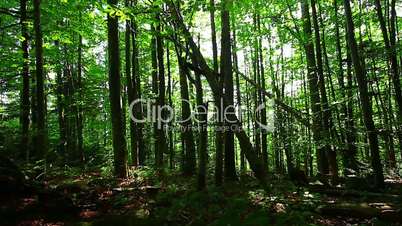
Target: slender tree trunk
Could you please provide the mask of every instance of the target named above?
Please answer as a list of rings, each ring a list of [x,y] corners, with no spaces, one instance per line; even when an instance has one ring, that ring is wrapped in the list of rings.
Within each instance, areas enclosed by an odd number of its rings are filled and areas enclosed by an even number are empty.
[[[391,63],[391,67],[392,71],[391,76],[394,88],[395,96],[395,100],[397,107],[397,133],[401,151],[402,153],[402,94],[400,82],[400,77],[398,64],[397,53],[397,49],[395,41],[396,40],[395,25],[396,16],[395,5],[395,0],[392,0],[391,5],[391,19],[390,23],[391,27],[389,34],[388,35],[388,30],[386,24],[382,11],[381,2],[380,0],[375,0],[375,4],[378,18],[379,20],[385,47],[388,57],[389,62]]]
[[[83,116],[82,105],[79,101],[77,104],[77,133],[78,151],[81,162],[84,162],[85,158],[84,154],[83,139]],[[77,87],[79,96],[81,97],[83,96],[82,75],[82,48],[83,44],[82,41],[82,37],[83,36],[79,35],[78,54],[77,76]],[[81,18],[81,13],[80,16]]]
[[[371,154],[371,161],[375,176],[375,185],[378,187],[384,187],[384,179],[382,165],[379,153],[379,149],[377,133],[374,123],[373,118],[372,108],[367,86],[366,76],[362,67],[357,45],[354,33],[354,26],[351,9],[350,5],[349,0],[344,0],[345,15],[349,48],[350,48],[351,56],[354,67],[355,73],[357,80],[359,90],[359,94],[362,107],[363,119],[368,137]]]
[[[27,0],[20,0],[20,11],[21,15],[20,20],[21,28],[21,32],[23,39],[21,47],[23,53],[22,76],[22,85],[23,85],[21,93],[21,116],[20,120],[21,128],[21,143],[20,145],[21,153],[25,153],[25,158],[28,163],[30,155],[29,150],[29,128],[30,118],[29,120],[30,106],[29,94],[30,89],[29,66],[29,58],[28,45],[29,37],[27,27]]]
[[[168,93],[168,102],[169,106],[173,108],[172,92],[172,82],[171,69],[170,52],[169,43],[167,43],[166,48],[167,71],[168,77],[168,85],[167,89]],[[174,154],[175,154],[173,137],[172,124],[173,123],[172,120],[170,120],[168,125],[169,131],[168,130],[169,136],[169,152],[168,150],[169,156],[169,167],[172,169],[174,169]]]
[[[241,96],[240,77],[238,71],[239,71],[238,62],[237,49],[236,42],[236,35],[235,22],[235,18],[233,15],[231,23],[232,22],[233,29],[232,32],[233,39],[232,46],[233,52],[232,50],[233,60],[234,64],[233,64],[235,72],[236,86],[236,97],[238,112],[238,114],[240,118],[240,120],[241,124],[243,120],[242,109]],[[242,171],[242,173],[244,172],[245,164],[244,153],[240,149],[240,163]]]
[[[208,156],[207,148],[208,142],[208,131],[207,122],[208,104],[203,102],[203,90],[200,75],[199,73],[195,73],[196,98],[198,115],[199,119],[199,130],[198,153],[199,157],[198,174],[198,182],[197,186],[200,191],[206,187],[206,175]]]
[[[233,81],[231,53],[230,20],[229,9],[230,5],[228,0],[223,0],[221,3],[222,10],[221,11],[222,31],[221,32],[221,71],[222,77],[224,81],[225,95],[229,102],[225,106],[225,119],[228,114],[234,114],[234,98]],[[233,132],[229,129],[225,131],[224,138],[225,153],[224,162],[224,175],[227,180],[235,180],[237,179],[235,163],[234,138]],[[226,119],[224,124],[227,125]]]
[[[222,118],[220,114],[220,109],[221,101],[217,99],[216,104],[218,111],[217,119],[217,123],[215,129],[215,137],[216,135],[215,144],[216,153],[215,158],[215,184],[219,186],[222,184],[223,178],[223,150],[224,146],[223,137],[223,133],[220,131],[222,127]],[[211,31],[211,38],[213,54],[213,69],[216,74],[219,70],[218,61],[218,53],[216,37],[215,18],[215,4],[214,0],[210,0],[210,9]],[[223,80],[221,76],[218,77],[218,82],[220,86],[220,91],[221,89],[223,93]]]
[[[176,52],[178,59],[179,65],[180,85],[182,122],[181,129],[182,127],[182,139],[184,146],[182,147],[183,151],[183,160],[184,158],[183,167],[183,173],[188,176],[194,175],[195,171],[195,147],[193,134],[191,128],[192,124],[191,115],[188,86],[187,79],[187,74],[189,73],[188,69],[183,61],[182,55],[176,46]]]
[[[219,68],[218,65],[218,52],[216,36],[215,19],[215,4],[214,0],[210,0],[210,11],[211,29],[211,33],[213,56],[213,68],[216,73],[218,73]]]
[[[65,107],[63,95],[63,73],[62,66],[60,63],[58,66],[57,64],[56,79],[56,100],[58,116],[59,134],[59,149],[64,158],[66,157],[66,149],[65,151],[66,143],[66,132],[65,111]],[[55,41],[55,45],[58,51],[59,57],[61,60],[61,52],[59,44],[59,41]]]
[[[322,120],[323,136],[327,140],[324,145],[328,147],[324,148],[327,150],[326,154],[329,165],[329,169],[333,175],[335,179],[338,175],[337,168],[338,170],[336,159],[336,152],[326,143],[329,143],[331,136],[331,122],[332,120],[331,111],[329,107],[326,89],[325,85],[325,81],[322,58],[323,58],[322,52],[320,31],[318,21],[318,17],[316,9],[316,5],[315,0],[311,0],[311,4],[313,21],[315,37],[315,42],[316,58],[317,66],[318,82],[319,90],[321,95],[320,97],[322,109]],[[327,169],[324,170],[327,171]]]
[[[262,90],[266,90],[265,74],[264,65],[263,49],[261,36],[259,35],[259,53],[260,75],[260,82]],[[268,163],[268,152],[267,135],[268,131],[266,129],[262,129],[261,132],[261,141],[262,155],[263,163],[268,171],[269,164]],[[267,125],[266,101],[266,99],[265,95],[261,95],[261,104],[265,106],[261,109],[261,124],[263,125]],[[257,15],[257,25],[258,33],[261,34],[261,20],[260,15]]]
[[[111,108],[112,130],[112,138],[114,157],[114,171],[116,176],[120,178],[125,178],[127,175],[127,161],[126,140],[124,134],[125,125],[122,116],[122,109],[120,103],[121,82],[120,81],[120,61],[119,42],[118,17],[108,14],[107,20],[108,28],[108,44],[109,66],[109,82],[110,102]],[[112,6],[116,6],[118,1],[116,0],[108,0],[108,4]]]
[[[141,99],[141,84],[139,64],[139,57],[138,59],[139,51],[137,42],[138,34],[137,23],[134,17],[131,21],[132,29],[132,34],[131,32],[132,40],[132,58],[131,56],[132,64],[132,77],[131,77],[133,92],[133,100]],[[143,136],[143,123],[136,123],[131,120],[134,124],[135,131],[134,129],[136,141],[135,143],[136,147],[135,153],[137,153],[138,165],[142,166],[145,165],[146,155],[146,150],[144,141]],[[136,104],[134,107],[134,114],[136,119],[143,120],[143,110],[141,104]],[[136,5],[138,1],[134,1],[134,5]]]
[[[136,90],[133,86],[135,83],[133,75],[131,71],[132,67],[132,63],[131,54],[132,56],[131,47],[131,36],[132,32],[131,29],[132,27],[130,21],[126,20],[125,41],[125,71],[127,87],[127,91],[128,101],[130,105],[132,104],[135,99],[135,95]],[[130,118],[129,124],[130,138],[130,145],[131,163],[134,167],[138,167],[138,155],[137,148],[138,150],[137,133],[137,129],[134,120]],[[129,113],[136,117],[135,109],[131,113],[131,109]],[[124,1],[127,8],[129,5],[129,1],[128,0]],[[136,106],[133,106],[134,109]]]
[[[306,0],[302,0],[302,17],[304,21],[303,29],[306,36],[306,39],[304,45],[307,61],[307,77],[309,86],[312,115],[312,125],[313,137],[316,144],[316,148],[318,171],[320,175],[326,174],[328,171],[328,163],[326,158],[327,146],[322,144],[321,108],[321,104],[318,83],[319,79],[316,70],[316,66],[314,50],[314,46],[312,42],[312,34],[310,17],[309,12],[308,4]]]
[[[161,109],[165,104],[165,78],[164,55],[164,44],[161,34],[162,30],[160,22],[157,27],[157,34],[156,38],[157,48],[158,73],[159,90],[158,105]],[[164,131],[164,125],[163,121],[166,115],[165,111],[162,111],[160,116],[158,116],[162,118],[157,119],[158,123],[157,128],[157,145],[155,153],[156,154],[155,158],[156,166],[159,167],[163,167],[163,156],[166,151],[166,139]],[[159,22],[160,18],[158,14],[157,19]]]
[[[34,19],[35,41],[35,46],[36,68],[36,115],[37,119],[36,128],[36,143],[35,148],[37,157],[41,158],[45,157],[48,148],[47,141],[46,115],[46,111],[44,85],[44,80],[45,78],[43,68],[43,45],[41,23],[41,13],[40,9],[41,5],[41,0],[34,0]]]
[[[356,159],[356,145],[355,147],[356,140],[353,132],[354,128],[353,113],[353,109],[349,110],[347,104],[352,101],[353,96],[351,91],[352,87],[345,87],[344,80],[344,76],[342,55],[341,40],[339,26],[338,13],[338,9],[337,0],[332,1],[334,5],[335,21],[335,28],[336,46],[336,50],[338,65],[338,83],[340,87],[340,92],[342,97],[346,96],[345,90],[347,90],[348,96],[349,97],[347,103],[346,103],[342,103],[342,111],[347,120],[345,120],[344,131],[341,135],[346,143],[346,146],[343,153],[344,167],[344,174],[348,175],[350,171],[349,169],[355,171],[357,170]],[[348,67],[348,72],[350,72],[350,66],[348,62]],[[349,117],[350,113],[352,117],[349,122]],[[339,123],[341,123],[339,119]]]

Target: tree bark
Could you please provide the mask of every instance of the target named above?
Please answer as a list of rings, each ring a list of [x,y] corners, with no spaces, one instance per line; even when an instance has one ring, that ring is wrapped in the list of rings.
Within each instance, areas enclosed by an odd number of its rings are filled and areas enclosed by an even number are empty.
[[[138,32],[137,23],[134,17],[131,21],[132,29],[132,34],[131,32],[132,40],[132,58],[131,56],[132,64],[132,74],[131,81],[132,79],[133,97],[134,100],[141,99],[141,82],[139,64],[139,60],[138,55],[139,57],[138,37]],[[143,137],[143,123],[134,123],[135,131],[134,129],[136,141],[136,150],[133,150],[137,153],[138,161],[138,165],[142,166],[145,165],[146,155],[146,149]],[[142,120],[143,118],[143,110],[141,104],[137,104],[134,108],[134,112],[135,118]],[[138,1],[134,1],[134,5],[136,5]]]
[[[353,109],[351,109],[352,119],[351,117],[349,121],[349,111],[347,103],[351,102],[353,97],[351,90],[352,87],[345,87],[344,78],[343,66],[342,53],[340,31],[339,26],[338,11],[338,7],[337,0],[334,0],[333,3],[334,7],[335,19],[335,28],[336,46],[336,50],[338,65],[338,83],[340,87],[340,92],[342,97],[346,96],[345,90],[347,90],[348,97],[350,97],[346,103],[342,103],[341,108],[343,113],[347,120],[345,120],[344,125],[344,131],[346,132],[341,132],[341,136],[346,144],[343,154],[344,170],[345,175],[347,175],[350,169],[357,171],[356,158],[355,156],[357,151],[355,145],[356,141],[355,137],[351,131],[352,131],[354,127],[353,114]],[[349,62],[347,69],[349,73]]]
[[[23,53],[22,74],[22,85],[23,85],[21,93],[21,116],[20,120],[21,128],[21,143],[20,145],[21,153],[25,153],[25,158],[28,163],[30,155],[29,150],[29,125],[30,121],[29,117],[30,111],[30,105],[29,94],[30,89],[29,66],[29,58],[28,45],[29,37],[27,27],[27,0],[20,0],[20,11],[21,15],[20,20],[21,28],[21,32],[23,39],[21,47]]]
[[[83,139],[83,116],[84,116],[82,108],[82,104],[79,102],[75,104],[77,104],[77,146],[78,152],[81,162],[84,162],[85,158],[84,154]],[[79,96],[82,97],[83,95],[82,74],[82,49],[83,45],[82,41],[82,37],[80,34],[79,36],[78,53],[77,74],[77,87]],[[81,18],[81,13],[80,16]]]
[[[43,44],[41,24],[41,0],[34,0],[34,19],[35,41],[35,46],[36,68],[36,115],[37,119],[36,124],[36,135],[35,142],[36,140],[35,150],[37,157],[42,158],[46,155],[48,147],[47,143],[48,141],[47,137],[46,118],[46,105],[44,87],[44,82],[43,59]]]
[[[117,177],[122,178],[127,177],[127,163],[126,140],[124,135],[124,131],[125,125],[122,116],[122,109],[120,103],[121,99],[120,98],[121,87],[120,76],[120,63],[119,40],[118,21],[118,17],[108,14],[107,20],[108,30],[108,39],[109,73],[109,86],[111,111],[112,127],[112,138],[114,157],[114,172]],[[112,6],[116,6],[118,1],[116,0],[108,0],[108,4]]]
[[[132,64],[131,55],[131,36],[132,30],[131,32],[132,25],[131,27],[130,21],[126,20],[125,29],[125,71],[127,87],[127,91],[128,101],[130,105],[132,104],[135,99],[135,91],[133,85],[134,84],[133,80],[131,71],[132,67],[131,62]],[[134,167],[138,166],[137,138],[137,133],[134,120],[130,119],[129,125],[130,137],[130,145],[131,163]],[[129,0],[125,0],[125,6],[128,7],[129,5]],[[135,116],[135,112],[128,112],[132,114]]]
[[[327,160],[329,164],[329,169],[325,169],[325,171],[330,170],[331,174],[336,178],[338,175],[337,168],[338,170],[336,159],[336,152],[331,148],[329,144],[331,141],[331,127],[332,121],[331,110],[329,107],[327,94],[325,84],[325,79],[323,65],[323,60],[322,62],[323,57],[321,44],[320,27],[319,29],[318,18],[315,0],[311,0],[311,3],[313,22],[315,38],[316,62],[318,78],[318,84],[320,93],[320,97],[322,110],[322,129],[323,137],[325,141],[324,145],[325,145]]]
[[[189,98],[188,86],[187,79],[187,74],[189,73],[188,69],[183,61],[182,55],[180,50],[176,46],[176,53],[178,58],[179,66],[180,83],[181,105],[182,117],[181,134],[184,146],[183,147],[184,156],[183,169],[183,173],[188,176],[192,176],[195,172],[195,146],[193,134],[191,127],[192,127],[191,112]]]
[[[374,123],[372,113],[372,108],[367,86],[366,76],[362,67],[354,33],[354,26],[351,9],[350,5],[349,0],[344,0],[345,15],[349,48],[350,48],[351,56],[357,80],[359,90],[359,94],[362,107],[363,119],[368,137],[371,154],[371,161],[375,176],[375,183],[376,187],[384,187],[384,179],[382,165],[379,153],[379,149],[377,133]]]
[[[397,53],[397,49],[395,39],[396,35],[395,30],[396,11],[395,10],[395,0],[392,0],[391,5],[391,19],[390,23],[391,27],[389,34],[388,35],[388,30],[386,24],[382,11],[381,2],[380,0],[375,0],[375,4],[378,18],[380,25],[385,46],[389,62],[391,63],[391,76],[394,88],[395,96],[395,100],[397,107],[397,133],[401,151],[402,153],[402,94],[401,90],[399,69],[398,64]]]
[[[230,28],[230,12],[229,14],[230,0],[223,0],[221,3],[221,20],[222,24],[221,37],[221,65],[220,65],[222,77],[224,82],[224,88],[225,92],[224,94],[228,100],[227,105],[224,105],[225,109],[225,113],[224,115],[225,119],[228,114],[234,114],[234,94],[233,85],[232,62]],[[234,139],[234,135],[230,128],[229,130],[225,130],[224,137],[224,145],[225,149],[224,162],[224,175],[227,180],[235,180],[237,179],[235,163]],[[227,120],[224,120],[225,126],[228,125]]]
[[[158,72],[159,92],[158,101],[158,105],[161,109],[165,104],[165,78],[164,55],[164,43],[161,34],[162,30],[161,23],[158,23],[157,28],[157,33],[156,37],[157,49]],[[166,144],[167,146],[164,130],[165,125],[163,121],[165,118],[166,112],[162,111],[160,116],[158,117],[162,117],[158,119],[157,132],[157,149],[155,152],[156,156],[155,157],[156,167],[163,167],[163,156],[166,151]],[[161,22],[159,14],[158,15],[156,19]]]
[[[307,77],[309,86],[312,115],[312,125],[313,137],[316,144],[317,154],[317,159],[318,171],[320,175],[327,174],[328,170],[328,164],[326,156],[327,150],[327,145],[322,144],[322,133],[323,129],[321,124],[322,120],[321,107],[321,103],[318,84],[319,79],[316,70],[316,64],[314,50],[314,46],[312,40],[312,34],[310,16],[309,11],[308,4],[306,0],[302,0],[302,17],[304,21],[303,28],[306,38],[304,45],[307,61]]]
[[[215,149],[216,147],[215,154],[216,152],[215,159],[215,184],[219,186],[222,184],[223,178],[223,150],[224,146],[222,129],[222,118],[220,114],[221,110],[219,110],[221,104],[219,100],[214,104],[216,104],[218,111],[217,119],[217,123],[215,129],[215,137],[216,135],[215,144]],[[216,36],[215,19],[215,4],[214,0],[210,0],[210,9],[211,31],[211,38],[213,54],[213,69],[216,74],[219,70],[218,61],[218,53]],[[222,91],[223,93],[223,80],[221,76],[217,78]]]

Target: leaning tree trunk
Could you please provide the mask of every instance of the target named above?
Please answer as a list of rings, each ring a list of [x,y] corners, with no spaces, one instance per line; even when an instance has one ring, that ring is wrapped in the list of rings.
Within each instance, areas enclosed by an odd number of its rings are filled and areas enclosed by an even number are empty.
[[[192,69],[198,71],[205,76],[213,94],[215,101],[223,100],[221,101],[225,104],[228,104],[229,100],[224,96],[222,95],[219,83],[217,78],[218,74],[213,71],[207,64],[202,54],[198,48],[191,35],[191,34],[184,24],[183,19],[180,13],[177,8],[172,1],[168,1],[168,5],[174,19],[177,23],[177,27],[178,31],[182,33],[191,50],[190,54],[191,54],[197,67]],[[249,138],[243,129],[238,129],[240,130],[235,130],[236,136],[239,142],[241,149],[243,150],[252,170],[263,185],[266,185],[266,179],[267,173],[265,168],[263,167],[261,159],[259,159],[251,143]],[[241,128],[241,124],[238,118],[233,114],[229,114],[228,119],[231,123],[230,125]]]

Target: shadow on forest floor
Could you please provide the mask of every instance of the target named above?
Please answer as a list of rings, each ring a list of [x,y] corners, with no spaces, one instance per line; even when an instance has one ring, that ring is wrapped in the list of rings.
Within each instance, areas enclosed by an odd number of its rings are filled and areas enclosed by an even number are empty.
[[[193,179],[184,177],[176,172],[168,172],[158,176],[152,169],[140,169],[132,172],[132,176],[124,181],[102,176],[99,171],[93,170],[83,174],[70,172],[64,173],[60,170],[48,174],[48,176],[35,184],[35,189],[23,189],[1,194],[0,199],[0,216],[2,225],[118,225],[128,226],[135,225],[245,225],[379,225],[400,225],[402,216],[400,209],[402,200],[400,194],[402,182],[394,184],[395,188],[387,193],[379,193],[347,190],[337,187],[328,189],[322,186],[296,187],[290,181],[280,177],[272,176],[269,191],[262,190],[254,178],[247,175],[243,176],[239,182],[228,183],[222,188],[210,187],[205,191],[198,192],[194,188],[196,183]]]

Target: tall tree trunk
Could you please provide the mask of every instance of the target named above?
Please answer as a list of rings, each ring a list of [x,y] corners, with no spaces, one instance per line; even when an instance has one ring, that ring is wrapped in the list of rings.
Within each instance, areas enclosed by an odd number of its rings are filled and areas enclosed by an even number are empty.
[[[264,63],[263,51],[261,33],[261,20],[260,15],[257,15],[257,28],[259,36],[258,43],[259,41],[259,47],[258,49],[259,53],[260,75],[260,82],[262,90],[265,90],[266,88],[265,76]],[[262,128],[261,133],[261,141],[262,155],[263,163],[265,168],[268,169],[268,152],[267,135],[268,131],[267,130]],[[266,101],[266,99],[265,95],[261,95],[261,104],[265,106],[261,109],[261,117],[260,115],[262,125],[267,125]]]
[[[168,85],[167,89],[168,93],[168,103],[170,107],[173,107],[172,92],[172,82],[171,69],[170,52],[169,43],[167,43],[166,48],[167,71],[168,77]],[[169,132],[168,130],[169,142],[169,152],[168,150],[169,156],[169,167],[172,169],[174,169],[174,156],[175,152],[174,147],[173,133],[172,128],[172,120],[170,120],[168,124]]]
[[[400,82],[400,77],[398,64],[397,53],[397,49],[395,39],[396,41],[395,24],[396,17],[395,4],[395,0],[392,0],[391,5],[391,19],[390,23],[391,27],[389,34],[388,35],[388,30],[386,24],[382,11],[381,2],[380,0],[375,0],[375,3],[377,14],[380,24],[381,29],[386,51],[388,56],[388,60],[390,61],[392,71],[391,76],[394,88],[395,96],[395,100],[397,107],[397,133],[401,151],[402,153],[402,94]]]
[[[341,132],[341,136],[346,144],[346,146],[343,151],[344,169],[345,176],[350,172],[349,168],[356,172],[357,168],[355,155],[356,155],[355,137],[351,134],[350,130],[352,130],[354,126],[353,117],[349,123],[349,120],[345,120],[344,125],[343,131],[346,132]],[[335,26],[336,48],[336,52],[338,64],[338,83],[340,87],[340,92],[342,97],[346,96],[345,90],[348,90],[348,94],[352,94],[349,89],[346,89],[344,82],[344,75],[342,54],[341,41],[339,26],[338,11],[338,7],[337,0],[334,0],[333,2],[335,17]],[[346,103],[342,103],[341,107],[344,117],[348,119],[349,111]],[[352,102],[352,99],[348,98],[348,102]],[[341,124],[340,120],[337,121]],[[349,71],[349,64],[348,69]]]
[[[161,23],[158,23],[157,28],[157,34],[156,38],[157,48],[158,73],[159,90],[158,103],[159,108],[162,108],[165,104],[165,79],[164,56],[164,47],[163,40],[161,34],[162,32]],[[156,167],[163,167],[163,156],[166,151],[166,139],[164,131],[164,121],[166,113],[165,111],[162,111],[159,119],[157,119],[158,123],[157,134],[157,149],[155,152],[156,156]],[[157,21],[160,21],[160,15],[157,16]]]
[[[151,27],[151,33],[153,34],[151,40],[151,52],[152,72],[152,93],[156,103],[152,103],[153,107],[156,107],[158,102],[158,92],[159,94],[158,85],[158,68],[157,49],[156,28],[154,24],[152,24]],[[158,149],[158,145],[157,141],[158,137],[158,133],[157,122],[153,122],[153,135],[154,141],[153,145],[154,153],[154,161],[156,164],[156,159]]]
[[[66,152],[65,148],[66,148],[66,132],[65,111],[65,105],[63,95],[63,87],[64,89],[63,80],[63,75],[62,64],[58,64],[60,65],[57,65],[56,74],[56,102],[58,115],[59,135],[59,150],[60,152],[63,156],[65,159]],[[59,44],[59,41],[55,41],[55,45],[58,51],[58,56],[60,60],[62,56]]]
[[[375,176],[375,185],[378,187],[384,187],[384,182],[383,169],[379,153],[379,149],[377,133],[374,123],[372,113],[372,108],[367,85],[366,76],[362,67],[357,45],[354,33],[354,26],[351,9],[350,5],[349,0],[344,0],[345,15],[349,48],[350,48],[351,56],[354,67],[355,73],[357,80],[359,90],[359,94],[362,107],[363,119],[366,128],[366,132],[368,136],[369,145],[371,153],[371,161]]]
[[[224,83],[225,96],[227,97],[228,101],[227,105],[225,105],[225,119],[228,114],[234,114],[234,94],[233,85],[232,62],[230,28],[230,20],[229,9],[230,5],[228,0],[223,0],[221,3],[221,20],[222,24],[221,37],[221,72]],[[235,163],[234,138],[233,131],[229,130],[225,131],[224,138],[225,153],[224,158],[224,175],[227,180],[235,180],[237,179]],[[227,120],[225,120],[225,125],[227,125]]]
[[[139,63],[138,32],[137,23],[134,17],[131,19],[132,31],[131,35],[132,37],[132,58],[131,56],[132,64],[132,74],[131,81],[132,79],[133,97],[134,100],[141,99],[141,83],[140,74]],[[143,123],[134,123],[133,127],[135,127],[135,134],[136,142],[135,140],[136,148],[135,153],[137,153],[138,161],[138,165],[142,166],[145,165],[146,155],[146,150],[144,141],[143,136]],[[134,105],[134,114],[136,119],[143,120],[143,110],[141,104]],[[137,1],[134,1],[134,7],[137,3]]]
[[[312,34],[310,17],[308,4],[306,0],[302,0],[302,17],[304,21],[303,25],[303,29],[306,36],[304,46],[306,54],[307,64],[307,77],[309,86],[312,115],[312,125],[313,137],[316,144],[317,163],[318,167],[318,173],[322,175],[328,173],[328,164],[326,156],[327,150],[328,147],[322,144],[321,107],[320,95],[319,90],[318,83],[319,79],[316,70],[316,66],[314,50],[314,46],[312,42]]]
[[[43,45],[41,23],[41,13],[40,9],[41,5],[41,0],[34,0],[34,19],[35,41],[35,46],[36,68],[36,115],[37,119],[36,128],[36,143],[35,148],[37,157],[42,158],[46,155],[48,147],[47,143],[48,141],[47,137],[46,118],[46,111],[44,85],[43,57]]]
[[[222,128],[222,117],[220,114],[221,110],[221,101],[217,99],[216,104],[218,111],[217,120],[217,124],[215,128],[215,137],[216,135],[215,144],[216,153],[215,158],[215,184],[219,186],[223,181],[223,150],[224,146]],[[213,69],[216,74],[219,70],[218,61],[218,53],[215,23],[215,4],[214,0],[210,0],[210,9],[211,31],[211,38],[213,54]],[[218,76],[219,89],[223,92],[223,80],[222,75]]]
[[[236,97],[238,112],[239,117],[241,123],[243,120],[242,109],[241,96],[240,77],[238,71],[239,73],[238,61],[236,40],[237,34],[236,36],[235,21],[235,17],[233,16],[231,21],[233,29],[232,30],[233,41],[232,44],[232,49],[233,60],[234,64],[233,65],[235,73],[236,87]],[[245,164],[244,153],[240,149],[240,163],[242,171],[242,173],[244,172]]]
[[[82,105],[80,102],[76,102],[77,106],[77,137],[78,147],[77,147],[79,155],[81,162],[84,162],[85,158],[84,154],[83,139],[83,116]],[[78,53],[77,74],[77,87],[79,96],[82,97],[83,95],[82,74],[82,49],[83,45],[82,41],[82,37],[80,34],[79,36]],[[81,13],[80,16],[81,18]]]
[[[184,161],[183,162],[183,173],[188,176],[194,175],[195,171],[195,145],[194,140],[193,133],[191,129],[192,125],[190,104],[189,97],[188,85],[187,80],[187,74],[189,73],[188,69],[185,64],[181,51],[176,47],[176,52],[178,59],[179,64],[180,86],[182,119],[181,123],[181,135],[184,146],[182,147],[184,156],[183,157]]]
[[[318,84],[320,93],[320,97],[322,109],[322,124],[323,132],[322,130],[323,135],[327,140],[324,145],[328,147],[324,148],[328,151],[326,153],[328,160],[329,165],[329,169],[332,175],[336,178],[338,175],[337,168],[338,170],[336,159],[336,153],[334,149],[333,151],[328,144],[331,138],[331,130],[334,128],[331,128],[332,121],[331,110],[329,107],[327,94],[325,84],[325,80],[323,66],[323,60],[322,62],[323,57],[322,52],[320,31],[318,21],[318,17],[315,0],[311,0],[311,4],[313,21],[315,37],[316,63],[318,78]]]
[[[135,99],[135,87],[132,85],[135,84],[135,79],[131,71],[132,67],[131,50],[131,36],[132,32],[131,30],[132,26],[129,20],[126,20],[125,29],[125,71],[127,87],[127,95],[129,104],[131,105]],[[134,167],[138,167],[138,155],[137,148],[138,150],[137,133],[137,129],[135,125],[135,122],[131,117],[129,122],[130,140],[130,145],[131,163]],[[132,110],[135,112],[132,112],[130,107],[130,114],[133,114],[134,118],[136,116],[135,109]],[[129,0],[125,0],[125,6],[128,7],[129,5]],[[132,106],[134,108],[137,106]]]
[[[207,150],[208,140],[208,129],[207,124],[208,104],[203,102],[203,90],[200,75],[199,73],[195,73],[196,99],[199,123],[199,128],[198,153],[199,157],[198,172],[198,182],[197,186],[200,191],[206,187],[206,181],[208,154]]]
[[[29,120],[30,106],[29,94],[30,89],[29,66],[29,58],[28,45],[29,37],[27,27],[27,0],[20,0],[20,11],[21,15],[20,20],[21,28],[21,32],[23,39],[21,47],[23,55],[22,72],[22,85],[23,85],[21,93],[21,116],[20,120],[21,128],[21,141],[20,145],[21,153],[25,153],[26,160],[28,163],[30,154],[29,151],[29,128],[30,118]]]
[[[112,130],[112,138],[114,157],[114,172],[117,177],[121,178],[125,178],[127,175],[127,161],[126,140],[124,134],[125,125],[122,116],[122,109],[120,103],[121,99],[120,98],[121,87],[120,76],[120,62],[119,41],[118,20],[117,16],[108,14],[107,21],[108,29],[108,33],[109,77],[109,82],[110,102],[111,108]],[[116,6],[118,1],[116,0],[108,0],[108,4],[112,6]]]

